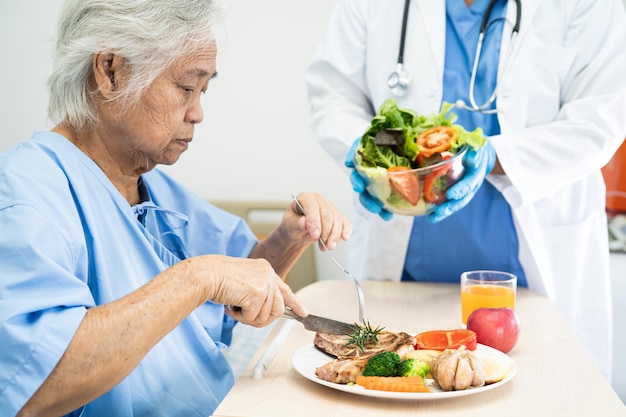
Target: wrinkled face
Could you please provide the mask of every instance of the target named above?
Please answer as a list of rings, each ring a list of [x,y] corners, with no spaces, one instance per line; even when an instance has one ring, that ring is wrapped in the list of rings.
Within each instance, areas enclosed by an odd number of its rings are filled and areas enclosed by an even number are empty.
[[[173,164],[187,148],[193,137],[195,123],[200,123],[204,117],[200,98],[207,88],[210,79],[214,77],[216,65],[216,45],[215,43],[191,55],[180,58],[164,73],[157,77],[149,88],[131,109],[116,109],[114,104],[100,115],[100,133],[107,142],[109,150],[125,169],[134,170],[141,173],[157,164]]]

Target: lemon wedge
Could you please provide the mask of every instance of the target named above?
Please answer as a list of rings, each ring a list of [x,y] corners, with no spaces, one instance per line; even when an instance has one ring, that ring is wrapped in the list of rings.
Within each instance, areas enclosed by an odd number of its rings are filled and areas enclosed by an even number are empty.
[[[487,355],[479,355],[485,369],[485,384],[491,384],[502,381],[507,375],[512,366],[512,359],[507,356],[498,356],[498,357]]]

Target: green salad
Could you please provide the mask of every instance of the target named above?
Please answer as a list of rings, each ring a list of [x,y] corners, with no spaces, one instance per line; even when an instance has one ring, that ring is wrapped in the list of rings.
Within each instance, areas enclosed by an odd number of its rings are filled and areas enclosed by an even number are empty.
[[[449,148],[445,150],[454,154],[464,145],[477,149],[484,145],[486,140],[480,127],[471,132],[466,131],[462,126],[454,123],[457,118],[456,114],[450,111],[455,105],[444,101],[440,113],[427,116],[421,115],[410,109],[399,109],[395,99],[391,98],[383,102],[376,116],[371,120],[370,125],[362,136],[359,152],[363,158],[362,165],[387,168],[395,166],[406,166],[412,169],[432,165],[432,161],[427,160],[433,156],[429,154],[426,158],[418,158],[420,151],[425,152],[418,145],[418,137],[422,134],[437,127],[448,127],[456,132],[456,136],[451,140]]]
[[[355,164],[358,171],[369,179],[368,191],[380,199],[388,210],[401,214],[422,215],[434,204],[439,204],[445,200],[445,191],[459,179],[463,168],[461,158],[454,158],[469,149],[478,149],[487,142],[480,127],[470,132],[455,123],[457,116],[452,112],[453,104],[444,102],[439,113],[427,116],[421,115],[410,109],[400,109],[394,99],[390,98],[383,103],[363,135],[355,153]]]

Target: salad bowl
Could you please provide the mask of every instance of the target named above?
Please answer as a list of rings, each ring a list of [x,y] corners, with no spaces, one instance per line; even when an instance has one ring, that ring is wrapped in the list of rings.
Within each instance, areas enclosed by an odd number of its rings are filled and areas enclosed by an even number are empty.
[[[446,191],[453,185],[461,179],[464,173],[463,157],[467,151],[467,147],[461,147],[455,155],[450,155],[444,160],[429,166],[413,169],[388,169],[381,167],[367,167],[362,164],[359,157],[355,157],[355,167],[362,177],[366,179],[366,188],[369,193],[377,198],[383,203],[383,207],[392,213],[411,216],[420,216],[429,214],[438,205],[446,201]]]
[[[457,117],[451,110],[454,106],[450,103],[443,102],[440,113],[421,115],[410,109],[400,109],[394,99],[391,98],[382,103],[379,110],[362,136],[353,156],[354,167],[365,181],[367,191],[382,202],[385,209],[393,213],[412,216],[428,215],[437,206],[447,201],[446,191],[463,177],[464,171],[463,158],[466,153],[484,146],[486,140],[480,127],[471,132],[455,122]]]

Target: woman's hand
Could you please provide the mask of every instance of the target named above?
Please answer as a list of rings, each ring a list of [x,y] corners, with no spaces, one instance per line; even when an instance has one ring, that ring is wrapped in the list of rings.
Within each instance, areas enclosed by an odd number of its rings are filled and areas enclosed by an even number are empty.
[[[276,273],[268,261],[263,259],[238,258],[219,255],[208,255],[191,258],[182,262],[188,264],[180,267],[188,270],[178,271],[194,277],[204,291],[199,292],[205,294],[202,302],[209,301],[230,307],[226,310],[228,315],[243,323],[257,327],[265,326],[283,315],[285,306],[289,306],[297,315],[306,316],[308,312],[295,296],[290,288]]]
[[[302,193],[297,196],[297,201],[293,201],[284,215],[281,224],[284,231],[292,240],[303,240],[309,243],[317,241],[321,238],[330,251],[336,248],[340,240],[348,240],[351,233],[351,226],[349,220],[342,214],[327,200],[322,196],[318,194],[306,193]],[[326,250],[320,242],[319,243],[320,250]],[[297,202],[300,202],[301,208],[299,207]]]
[[[268,260],[278,275],[284,278],[293,265],[311,243],[316,242],[320,239],[324,241],[328,249],[332,250],[336,248],[340,240],[347,240],[351,233],[351,226],[349,220],[342,214],[327,200],[319,194],[309,193],[301,193],[296,197],[304,210],[305,215],[298,207],[295,201],[291,202],[283,216],[280,225],[276,228],[262,241],[254,248],[250,255],[251,258],[263,258]],[[324,249],[320,243],[320,250]]]

